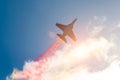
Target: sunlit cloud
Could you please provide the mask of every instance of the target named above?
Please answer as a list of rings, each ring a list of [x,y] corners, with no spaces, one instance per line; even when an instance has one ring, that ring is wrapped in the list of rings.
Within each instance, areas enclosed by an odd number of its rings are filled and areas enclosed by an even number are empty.
[[[120,22],[118,22],[116,26],[119,28],[120,28]]]
[[[53,56],[56,57],[51,59],[53,60],[49,61],[48,66],[45,70],[42,77],[42,80],[57,80],[55,79],[59,80],[63,80],[67,78],[67,77],[71,77],[76,74],[80,72],[80,74],[82,74],[81,71],[86,71],[85,74],[88,73],[98,72],[103,70],[107,68],[105,67],[108,67],[108,63],[109,63],[108,59],[107,54],[109,50],[109,49],[113,47],[113,44],[105,39],[104,38],[101,38],[97,39],[90,39],[84,43],[77,43],[77,45],[71,45],[74,47],[68,47],[70,48],[65,50],[61,50],[57,56]],[[78,80],[82,78],[83,77],[79,77],[79,79]],[[73,80],[74,78],[73,79],[71,78],[70,80]]]

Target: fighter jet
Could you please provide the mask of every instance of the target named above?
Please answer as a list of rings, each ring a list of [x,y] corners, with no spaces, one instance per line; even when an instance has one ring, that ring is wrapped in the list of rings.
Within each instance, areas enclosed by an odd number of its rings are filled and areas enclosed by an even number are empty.
[[[65,36],[69,36],[72,40],[76,41],[77,40],[74,34],[72,28],[73,30],[73,26],[77,19],[74,19],[70,24],[66,25],[61,24],[57,23],[56,24],[57,27],[60,28],[63,32],[63,34],[57,34],[57,36],[65,42],[67,42],[66,38],[65,37]]]

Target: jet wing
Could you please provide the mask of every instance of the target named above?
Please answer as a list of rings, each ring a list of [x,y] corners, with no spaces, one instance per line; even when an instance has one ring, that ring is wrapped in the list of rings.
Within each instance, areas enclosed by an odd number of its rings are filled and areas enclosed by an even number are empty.
[[[61,24],[57,23],[56,22],[56,26],[62,30],[63,32],[64,30],[66,25]]]
[[[68,35],[72,40],[76,41],[77,40],[73,32],[74,31],[70,31]]]

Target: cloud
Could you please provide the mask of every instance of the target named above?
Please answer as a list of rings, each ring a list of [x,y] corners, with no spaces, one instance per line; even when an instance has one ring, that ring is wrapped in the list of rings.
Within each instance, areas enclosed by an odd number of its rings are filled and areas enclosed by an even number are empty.
[[[107,21],[107,17],[105,16],[100,17],[96,16],[94,16],[94,20],[100,22],[98,23],[103,22]]]
[[[120,28],[120,22],[118,22],[116,26],[116,27]]]
[[[63,80],[75,80],[73,79],[78,80],[120,80],[120,75],[119,77],[120,71],[120,67],[118,66],[118,62],[116,61],[114,61],[110,66],[103,71],[92,73],[88,73],[90,72],[84,71],[84,70],[76,73],[71,76],[70,76]]]
[[[105,30],[106,26],[105,21],[106,23],[107,19],[105,16],[100,17],[94,16],[93,19],[91,19],[88,23],[87,27],[86,28],[87,32],[90,37],[100,37],[103,31]]]
[[[107,68],[109,63],[107,55],[108,51],[113,47],[113,44],[105,39],[106,38],[100,37],[99,39],[93,38],[95,39],[91,38],[93,39],[88,39],[86,42],[82,43],[77,43],[77,46],[76,44],[71,47],[72,46],[66,45],[70,47],[66,49],[64,49],[55,54],[59,54],[57,56],[53,56],[56,58],[52,58],[52,59],[48,64],[48,68],[47,66],[44,72],[41,80],[57,80],[55,79],[60,80],[69,80],[65,78],[70,77],[77,73],[81,72],[82,70],[86,70],[86,71],[91,73],[92,75],[92,72],[98,72],[103,70]],[[78,80],[82,78],[80,76]],[[73,78],[74,79],[69,79],[71,80],[75,79]]]
[[[15,69],[14,69],[12,74],[11,74],[10,78],[12,78],[12,80],[37,80],[42,76],[40,76],[42,73],[46,65],[45,64],[46,61],[45,60],[42,60],[38,61],[30,61],[26,62],[24,66],[22,71]],[[43,66],[43,64],[44,64],[44,65]],[[8,80],[9,80],[9,79],[8,78]]]
[[[91,33],[92,36],[99,36],[97,35],[101,33],[99,32],[101,32],[103,28],[100,26],[95,26],[93,29],[93,31]]]

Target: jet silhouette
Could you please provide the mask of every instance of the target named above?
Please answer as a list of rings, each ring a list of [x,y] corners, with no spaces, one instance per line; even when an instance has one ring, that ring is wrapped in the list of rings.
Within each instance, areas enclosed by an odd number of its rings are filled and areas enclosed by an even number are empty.
[[[57,23],[56,24],[57,27],[63,31],[63,34],[57,34],[57,36],[65,42],[67,42],[66,38],[64,37],[68,35],[72,40],[76,41],[77,40],[74,34],[72,28],[73,30],[73,26],[77,19],[74,19],[70,24],[66,25],[61,24]]]

